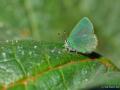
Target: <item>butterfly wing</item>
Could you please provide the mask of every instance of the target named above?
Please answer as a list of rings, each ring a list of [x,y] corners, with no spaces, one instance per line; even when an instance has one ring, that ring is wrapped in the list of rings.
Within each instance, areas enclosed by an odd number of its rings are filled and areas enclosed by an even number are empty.
[[[79,52],[84,53],[90,53],[91,52],[96,48],[97,44],[97,39],[94,33],[93,26],[89,19],[85,17],[75,26],[75,27],[71,33],[67,40],[69,46]]]

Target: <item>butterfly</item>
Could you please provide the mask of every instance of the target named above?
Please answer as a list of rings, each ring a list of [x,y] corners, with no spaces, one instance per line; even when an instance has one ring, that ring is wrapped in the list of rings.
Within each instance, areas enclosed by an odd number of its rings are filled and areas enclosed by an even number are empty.
[[[94,33],[93,25],[90,20],[86,17],[84,17],[84,18],[80,20],[76,26],[75,26],[67,39],[66,41],[65,39],[65,48],[69,50],[70,51],[74,51],[82,53],[89,53],[93,52],[96,48],[98,40],[97,39],[96,35]]]

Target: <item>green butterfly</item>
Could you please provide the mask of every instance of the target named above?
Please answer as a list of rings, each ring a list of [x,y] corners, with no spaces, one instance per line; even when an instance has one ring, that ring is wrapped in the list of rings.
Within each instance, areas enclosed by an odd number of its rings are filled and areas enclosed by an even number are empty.
[[[65,48],[66,48],[71,51],[76,51],[82,53],[89,53],[93,52],[96,48],[97,44],[97,38],[95,34],[94,33],[93,25],[92,24],[90,20],[86,17],[85,17],[81,20],[80,21],[74,28],[65,42]]]

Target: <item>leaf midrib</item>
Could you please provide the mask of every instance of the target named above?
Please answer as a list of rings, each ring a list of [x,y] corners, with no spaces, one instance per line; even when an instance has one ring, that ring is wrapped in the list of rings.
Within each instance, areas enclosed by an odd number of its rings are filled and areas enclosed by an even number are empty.
[[[45,74],[51,71],[57,70],[61,70],[63,68],[73,65],[83,62],[83,63],[86,62],[93,61],[90,59],[84,59],[86,60],[72,61],[71,61],[67,63],[53,67],[49,68],[51,67],[49,67],[45,70],[42,72],[35,73],[37,74],[35,76],[31,76],[24,78],[26,79],[19,80],[13,83],[11,83],[7,86],[4,85],[4,89],[5,87],[6,89],[14,86],[18,84],[22,84],[26,86],[29,82],[30,81],[34,81],[39,77],[41,77]]]

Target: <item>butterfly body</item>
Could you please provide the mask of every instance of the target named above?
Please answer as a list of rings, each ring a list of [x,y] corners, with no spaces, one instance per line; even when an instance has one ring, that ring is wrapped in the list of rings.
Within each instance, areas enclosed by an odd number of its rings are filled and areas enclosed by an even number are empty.
[[[80,21],[75,27],[72,31],[69,36],[65,42],[65,47],[71,51],[75,51],[83,53],[90,53],[96,49],[97,43],[97,38],[95,34],[94,33],[93,26],[89,19],[86,17],[85,17],[81,20]]]

